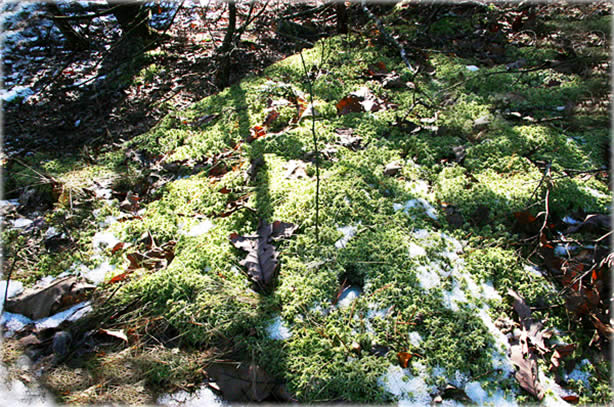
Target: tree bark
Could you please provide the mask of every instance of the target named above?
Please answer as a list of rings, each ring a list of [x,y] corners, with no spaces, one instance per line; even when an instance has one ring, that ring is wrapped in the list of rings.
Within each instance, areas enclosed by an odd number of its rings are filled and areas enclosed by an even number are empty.
[[[346,7],[344,3],[340,1],[335,3],[337,30],[337,34],[348,34],[348,26],[347,11]]]
[[[228,21],[228,26],[222,45],[218,51],[219,65],[218,71],[216,77],[216,84],[220,89],[228,86],[230,78],[231,54],[235,32],[236,26],[236,7],[235,0],[229,0],[228,5],[229,14]]]
[[[53,18],[55,16],[60,17],[64,15],[55,2],[50,2],[46,4],[54,22],[66,39],[68,48],[77,51],[88,49],[90,45],[88,40],[80,33],[75,30],[66,20]]]

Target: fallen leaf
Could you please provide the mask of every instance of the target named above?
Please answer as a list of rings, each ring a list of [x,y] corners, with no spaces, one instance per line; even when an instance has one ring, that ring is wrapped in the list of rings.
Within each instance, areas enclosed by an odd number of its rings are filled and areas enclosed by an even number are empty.
[[[246,268],[250,279],[262,287],[266,286],[271,282],[278,265],[277,259],[279,254],[271,243],[271,240],[277,240],[290,237],[298,227],[294,224],[277,221],[271,224],[261,221],[256,235],[239,236],[235,233],[231,234],[229,238],[232,244],[237,248],[246,251],[248,255],[239,263]]]
[[[398,352],[397,355],[400,365],[403,368],[407,368],[410,360],[411,359],[413,355],[411,353],[405,352]]]
[[[530,224],[536,221],[538,219],[530,213],[525,211],[521,211],[523,212],[514,212],[513,214],[516,219],[519,223],[523,225]]]
[[[511,355],[510,357],[512,362],[518,369],[515,373],[515,377],[522,388],[539,399],[543,399],[544,392],[543,388],[539,382],[538,377],[537,359],[532,353],[526,354],[522,351],[522,347],[519,343],[511,346]]]
[[[307,178],[306,167],[306,163],[300,160],[290,160],[285,167],[286,171],[285,178],[288,179],[296,179]]]
[[[599,332],[607,338],[610,339],[614,333],[614,329],[610,324],[602,322],[596,315],[591,313],[590,315],[592,323]]]
[[[246,140],[249,144],[250,143],[259,138],[266,136],[266,130],[261,126],[255,126],[251,128],[250,129],[250,134]]]
[[[278,111],[277,113],[277,110],[273,110],[269,112],[269,113],[266,117],[263,123],[263,127],[267,127],[271,125],[279,116],[280,115]]]
[[[531,316],[531,310],[522,297],[521,297],[513,290],[509,288],[508,294],[514,298],[514,308],[519,317],[523,329],[523,333],[533,344],[539,352],[543,354],[549,352],[549,350],[544,341],[546,333],[545,333],[542,323],[534,320]]]
[[[361,148],[362,137],[358,136],[354,136],[354,130],[350,128],[336,128],[335,133],[339,136],[338,143],[342,146],[348,148],[355,151]]]
[[[128,343],[128,339],[124,332],[119,330],[109,330],[101,328],[98,331],[99,334],[102,334],[116,338]]]
[[[350,95],[337,102],[336,106],[338,115],[345,115],[351,113],[363,112],[363,107],[360,102],[360,98],[354,95]]]
[[[76,304],[85,300],[96,287],[86,283],[74,276],[70,276],[55,280],[47,286],[40,288],[34,288],[27,290],[19,296],[7,300],[5,304],[5,309],[10,312],[24,315],[33,320],[37,320],[54,314],[72,305]]]
[[[109,284],[113,284],[118,282],[126,280],[130,272],[125,272],[115,276],[109,280]]]
[[[270,375],[263,369],[259,366],[254,364],[247,365],[239,363],[215,363],[206,368],[207,375],[215,383],[214,387],[217,387],[222,394],[225,400],[232,401],[253,401],[260,402],[266,399],[275,391],[278,386]]]
[[[564,345],[555,345],[555,348],[550,360],[551,362],[551,370],[559,367],[561,359],[571,354],[575,348],[576,344],[566,344]]]

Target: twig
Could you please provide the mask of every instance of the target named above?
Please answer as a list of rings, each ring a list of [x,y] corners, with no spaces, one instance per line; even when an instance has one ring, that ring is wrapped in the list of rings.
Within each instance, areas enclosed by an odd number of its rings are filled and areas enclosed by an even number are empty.
[[[309,90],[310,98],[310,103],[312,111],[312,132],[314,147],[315,154],[316,176],[316,191],[315,202],[316,206],[315,221],[315,232],[316,242],[319,242],[319,188],[320,182],[319,161],[319,157],[318,142],[316,133],[315,128],[315,117],[316,113],[313,98],[313,85],[303,57],[302,49],[300,53],[301,60],[308,86]]]
[[[409,61],[406,54],[405,50],[398,42],[395,38],[388,34],[383,25],[381,21],[367,8],[366,4],[366,0],[362,0],[361,3],[363,9],[368,16],[373,20],[374,20],[380,32],[383,34],[384,38],[394,45],[399,51],[402,59],[405,64],[411,73],[414,75],[418,72],[418,69],[414,68]]]

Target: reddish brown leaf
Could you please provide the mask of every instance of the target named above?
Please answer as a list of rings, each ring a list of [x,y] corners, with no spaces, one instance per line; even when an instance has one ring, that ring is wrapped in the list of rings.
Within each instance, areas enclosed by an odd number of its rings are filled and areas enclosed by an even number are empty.
[[[208,174],[209,177],[219,177],[224,175],[228,172],[228,168],[221,162],[217,162],[214,166],[209,169]]]
[[[551,357],[551,369],[559,368],[560,364],[560,360],[567,356],[571,354],[575,348],[576,344],[568,344],[564,345],[556,345],[553,353]]]
[[[117,275],[110,279],[109,284],[113,284],[118,282],[126,280],[128,276],[131,273],[127,272],[125,272],[118,275]]]
[[[271,125],[270,124],[278,118],[280,114],[275,110],[272,110],[267,116],[264,121],[263,126],[263,127],[267,127]]]
[[[611,338],[614,333],[614,329],[611,325],[607,323],[603,323],[595,314],[591,314],[591,320],[593,324],[597,329],[600,333],[608,338]]]
[[[266,136],[266,130],[261,126],[255,126],[250,129],[250,137],[249,135],[246,141],[250,143],[259,138]]]
[[[223,194],[227,194],[233,191],[231,190],[226,187],[222,187],[218,192]]]
[[[398,352],[397,355],[400,365],[403,368],[407,368],[410,360],[411,359],[413,355],[411,353],[405,352]]]
[[[126,253],[126,258],[129,260],[130,264],[128,268],[128,270],[139,269],[142,265],[142,261],[144,260],[144,256],[142,254],[135,252],[127,254]]]
[[[112,248],[111,253],[112,254],[116,253],[118,251],[123,249],[125,245],[125,243],[123,242],[119,242]]]
[[[345,115],[354,112],[363,112],[363,107],[358,96],[353,95],[349,95],[339,101],[336,105],[338,115]]]
[[[514,212],[513,214],[519,223],[524,225],[533,223],[538,219],[530,213],[526,211],[521,211],[523,212]]]

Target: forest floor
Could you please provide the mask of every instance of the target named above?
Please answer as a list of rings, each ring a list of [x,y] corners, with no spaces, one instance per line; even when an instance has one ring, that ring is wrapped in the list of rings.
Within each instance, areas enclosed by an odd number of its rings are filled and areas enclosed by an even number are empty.
[[[4,2],[4,113],[2,230],[4,307],[2,359],[9,383],[43,387],[62,403],[176,404],[264,401],[519,405],[611,402],[611,278],[610,99],[611,4],[558,5],[426,4],[368,5],[373,17],[356,4],[349,6],[350,34],[336,35],[333,6],[272,3],[245,32],[233,55],[233,85],[221,90],[214,85],[216,54],[227,24],[222,6],[183,3],[162,42],[143,47],[122,43],[113,19],[104,17],[81,27],[93,43],[90,51],[68,52],[42,4]],[[161,2],[151,23],[162,31],[177,9],[177,4]],[[83,2],[65,5],[67,13],[93,12],[103,5]]]

